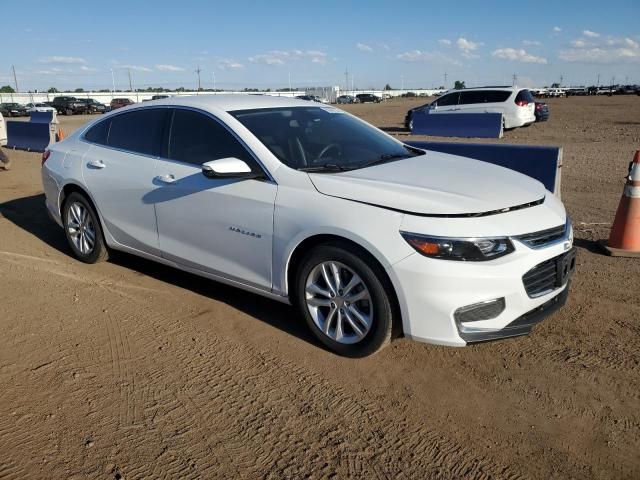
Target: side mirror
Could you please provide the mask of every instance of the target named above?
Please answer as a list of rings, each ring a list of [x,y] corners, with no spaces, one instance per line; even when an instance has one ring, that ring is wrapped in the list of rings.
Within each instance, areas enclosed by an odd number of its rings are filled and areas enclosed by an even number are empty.
[[[205,177],[210,178],[241,178],[246,179],[259,177],[260,175],[254,173],[246,162],[240,159],[232,157],[209,161],[203,164],[202,165],[202,172]]]

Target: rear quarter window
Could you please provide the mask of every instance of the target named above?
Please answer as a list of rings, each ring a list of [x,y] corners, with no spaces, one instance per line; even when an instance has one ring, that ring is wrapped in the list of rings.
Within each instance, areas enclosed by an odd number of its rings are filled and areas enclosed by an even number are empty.
[[[528,103],[532,103],[536,102],[529,90],[521,90],[517,95],[515,99],[515,102],[524,101]]]
[[[485,99],[486,103],[497,103],[504,102],[511,96],[512,92],[506,91],[489,90],[484,92]]]

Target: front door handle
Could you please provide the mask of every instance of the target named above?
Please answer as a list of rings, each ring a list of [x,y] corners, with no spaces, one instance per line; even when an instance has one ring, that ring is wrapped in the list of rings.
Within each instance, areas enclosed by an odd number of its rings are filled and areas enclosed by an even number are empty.
[[[100,160],[92,160],[87,163],[87,165],[88,167],[97,169],[101,169],[105,168],[106,165]]]
[[[176,177],[175,179],[174,175],[169,174],[165,174],[167,175],[156,176],[155,179],[156,180],[162,183],[167,184],[172,184],[176,182]]]

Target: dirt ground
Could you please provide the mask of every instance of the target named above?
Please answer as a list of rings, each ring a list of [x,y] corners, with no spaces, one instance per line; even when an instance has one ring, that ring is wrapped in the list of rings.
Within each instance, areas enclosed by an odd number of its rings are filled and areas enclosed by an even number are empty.
[[[0,478],[130,479],[141,478],[216,478],[611,479],[640,479],[640,260],[607,257],[598,250],[596,240],[606,238],[623,186],[623,177],[635,149],[640,148],[640,97],[550,99],[551,121],[508,132],[499,142],[561,145],[564,149],[562,197],[575,223],[578,269],[567,306],[541,324],[531,336],[455,349],[398,340],[374,357],[358,360],[341,359],[317,346],[291,307],[121,253],[107,263],[89,266],[73,260],[60,229],[46,216],[40,178],[40,154],[9,151],[13,167],[0,175]],[[399,136],[405,110],[424,101],[396,100],[377,105],[352,105],[347,109]],[[83,123],[88,117],[61,117],[67,133]]]

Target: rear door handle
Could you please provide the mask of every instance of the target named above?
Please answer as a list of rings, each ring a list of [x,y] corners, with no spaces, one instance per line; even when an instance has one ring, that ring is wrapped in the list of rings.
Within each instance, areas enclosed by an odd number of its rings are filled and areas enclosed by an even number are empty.
[[[105,168],[106,165],[100,160],[92,160],[87,163],[87,165],[88,167],[97,169],[101,169]]]
[[[167,184],[172,184],[176,182],[176,177],[175,179],[174,175],[169,174],[165,174],[167,175],[156,176],[155,179],[156,180],[162,183]]]

